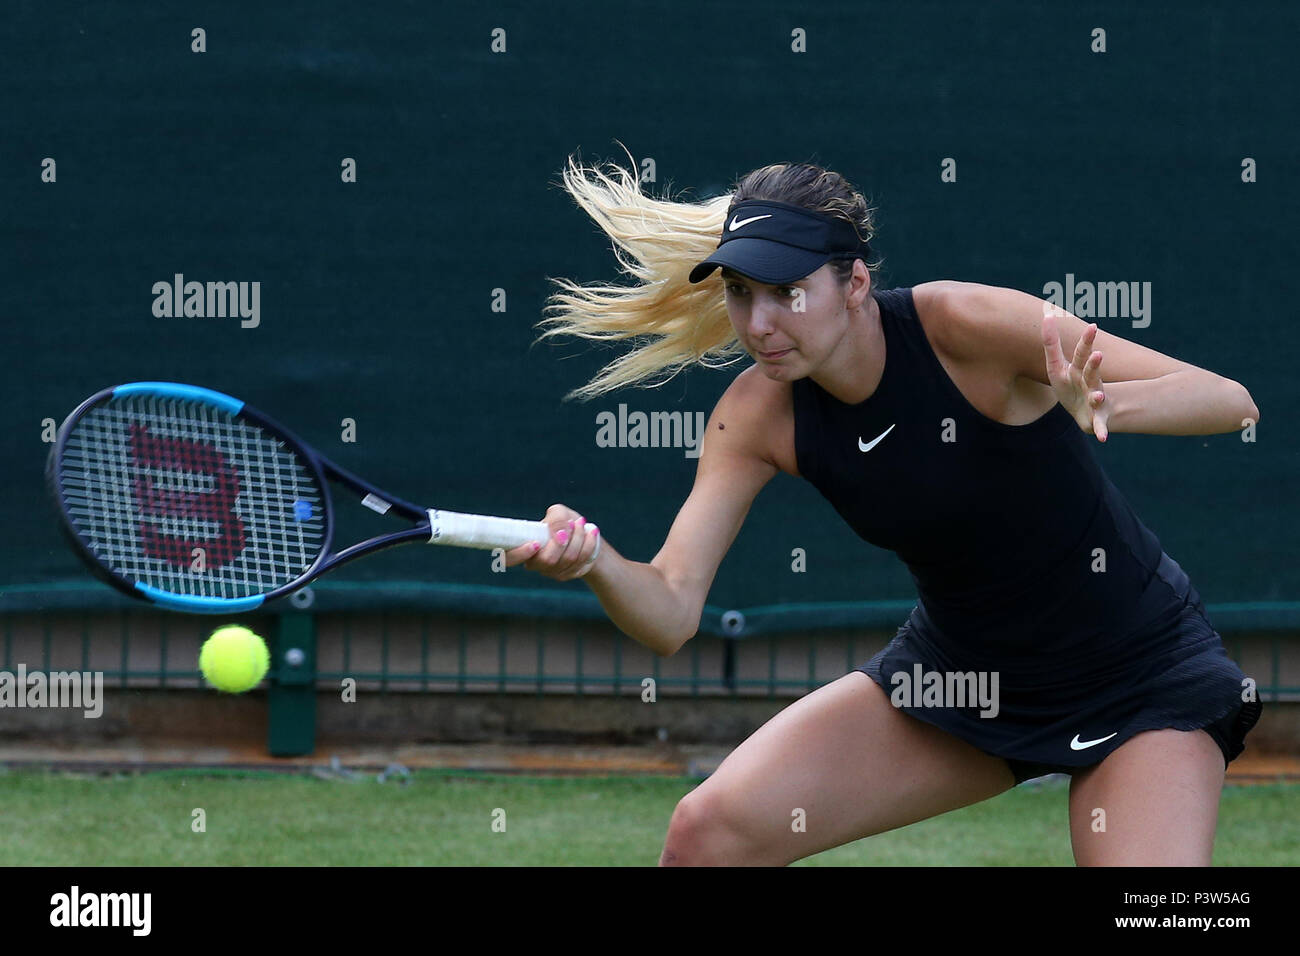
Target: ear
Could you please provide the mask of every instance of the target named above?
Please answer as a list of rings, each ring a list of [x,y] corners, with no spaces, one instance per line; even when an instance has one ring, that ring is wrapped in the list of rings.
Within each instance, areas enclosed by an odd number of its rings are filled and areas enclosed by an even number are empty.
[[[848,295],[846,299],[846,309],[856,309],[864,303],[871,290],[871,278],[870,273],[861,259],[855,259],[853,263],[853,270],[848,282]]]

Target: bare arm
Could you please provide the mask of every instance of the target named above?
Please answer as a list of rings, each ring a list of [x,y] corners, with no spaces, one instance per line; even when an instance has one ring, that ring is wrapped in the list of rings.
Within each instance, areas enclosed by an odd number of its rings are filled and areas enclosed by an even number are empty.
[[[1017,375],[1054,387],[1083,429],[1103,440],[1108,431],[1174,435],[1199,435],[1234,431],[1259,420],[1259,411],[1246,388],[1237,382],[1105,332],[1036,297],[1016,290],[961,282],[935,282],[918,288],[933,296],[944,317],[945,342],[960,356],[996,360]],[[1096,416],[1100,427],[1092,427]]]
[[[756,494],[778,469],[762,453],[763,426],[771,420],[767,404],[773,400],[773,389],[761,387],[752,368],[737,377],[716,404],[706,428],[693,489],[677,515],[661,550],[649,563],[630,561],[605,541],[591,570],[583,577],[617,628],[663,657],[671,655],[696,633],[707,595],[722,559],[734,540]],[[551,542],[526,564],[543,573],[565,560],[564,549]],[[509,564],[516,553],[506,556]]]
[[[1213,374],[1197,369],[1166,374],[1150,380],[1110,382],[1105,385],[1106,401],[1113,403],[1108,422],[1110,431],[1173,435],[1204,435],[1240,430],[1250,422],[1259,422],[1259,412],[1248,392],[1239,383],[1217,376],[1207,380],[1204,376]]]

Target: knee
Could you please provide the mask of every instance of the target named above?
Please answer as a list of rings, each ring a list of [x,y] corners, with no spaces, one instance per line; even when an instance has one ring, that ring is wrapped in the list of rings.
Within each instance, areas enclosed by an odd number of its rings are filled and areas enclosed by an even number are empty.
[[[678,803],[671,818],[659,866],[708,866],[745,865],[753,860],[755,846],[745,838],[731,809],[732,804],[725,794],[703,793],[698,790],[686,796]]]

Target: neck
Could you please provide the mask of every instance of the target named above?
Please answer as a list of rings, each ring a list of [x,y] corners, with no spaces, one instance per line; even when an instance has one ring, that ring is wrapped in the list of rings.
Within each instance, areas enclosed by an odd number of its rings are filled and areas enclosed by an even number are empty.
[[[886,357],[886,346],[878,303],[873,296],[868,295],[862,306],[851,314],[847,329],[828,360],[810,376],[823,390],[844,404],[857,404],[864,401],[874,393],[882,378]]]

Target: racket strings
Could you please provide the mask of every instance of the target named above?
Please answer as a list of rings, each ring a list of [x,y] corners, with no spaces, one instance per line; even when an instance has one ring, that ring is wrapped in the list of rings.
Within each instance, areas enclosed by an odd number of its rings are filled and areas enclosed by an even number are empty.
[[[313,564],[324,545],[323,495],[312,472],[278,438],[254,424],[201,402],[153,394],[114,398],[84,413],[66,437],[59,476],[66,514],[88,547],[104,565],[122,577],[175,594],[236,599],[266,593],[295,580]]]

